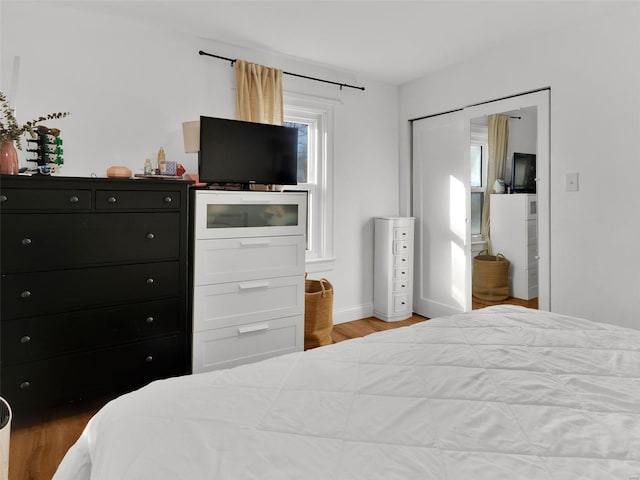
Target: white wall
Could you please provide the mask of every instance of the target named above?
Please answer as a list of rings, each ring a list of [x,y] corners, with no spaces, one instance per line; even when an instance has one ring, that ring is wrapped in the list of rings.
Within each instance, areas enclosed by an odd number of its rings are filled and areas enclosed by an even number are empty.
[[[640,3],[628,2],[610,16],[600,18],[588,25],[581,25],[532,40],[514,41],[465,63],[403,86],[400,99],[402,180],[406,182],[410,168],[409,119],[546,87],[551,87],[551,163],[550,167],[551,243],[551,309],[556,312],[572,314],[640,329],[640,261],[638,209],[640,205],[640,163],[636,149],[640,124]],[[564,177],[567,172],[579,172],[579,192],[564,191]],[[401,211],[406,212],[410,207],[410,196],[401,198]]]
[[[78,10],[51,1],[40,3],[3,1],[0,5],[1,39],[0,90],[9,94],[14,56],[20,56],[19,82],[15,97],[16,114],[20,122],[54,111],[71,111],[71,116],[45,125],[60,128],[64,142],[64,176],[105,176],[110,165],[124,165],[136,172],[141,171],[146,157],[154,159],[160,146],[165,148],[168,159],[182,163],[189,172],[197,172],[197,156],[183,152],[180,122],[198,118],[199,114],[235,118],[235,92],[233,88],[233,70],[228,62],[197,55],[202,50],[231,58],[240,58],[302,74],[366,86],[366,91],[345,89],[288,76],[283,77],[285,91],[338,100],[335,112],[334,174],[335,216],[335,268],[331,271],[314,273],[312,277],[326,276],[334,285],[334,323],[370,316],[372,310],[373,240],[372,216],[398,214],[399,161],[398,156],[398,88],[345,72],[335,72],[319,66],[183,35],[133,22]],[[20,152],[22,166],[26,165],[24,153]]]

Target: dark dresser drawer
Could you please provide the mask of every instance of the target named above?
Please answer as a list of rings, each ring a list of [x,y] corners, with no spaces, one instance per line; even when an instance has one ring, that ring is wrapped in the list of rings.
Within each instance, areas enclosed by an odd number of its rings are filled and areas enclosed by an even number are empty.
[[[113,266],[29,273],[3,274],[1,280],[1,299],[0,312],[3,320],[28,317],[68,311],[171,297],[179,296],[180,274],[179,262],[169,262]]]
[[[96,350],[82,354],[57,357],[41,361],[3,367],[2,374],[1,394],[10,404],[16,412],[42,407],[51,407],[64,403],[80,400],[102,394],[125,391],[137,388],[155,379],[179,375],[185,371],[185,335],[178,335],[109,349]]]
[[[159,336],[174,335],[182,331],[183,326],[179,313],[179,300],[175,299],[118,306],[75,312],[66,312],[61,314],[3,321],[0,350],[2,364],[6,366],[23,362],[39,360],[60,355],[144,340]]]
[[[143,191],[121,190],[96,190],[96,208],[100,210],[147,209],[180,209],[181,199],[180,191]]]
[[[36,213],[26,214],[5,214],[2,219],[2,242],[0,246],[2,258],[2,272],[7,273],[26,271],[49,270],[55,268],[70,268],[100,264],[178,258],[180,254],[180,236],[176,234],[180,227],[180,212],[159,212],[155,213],[83,213],[52,215]]]
[[[8,189],[3,189],[0,195],[0,205],[3,211],[34,211],[67,210],[72,211],[76,210],[89,209],[92,207],[92,190],[52,189],[33,190],[31,189]]]

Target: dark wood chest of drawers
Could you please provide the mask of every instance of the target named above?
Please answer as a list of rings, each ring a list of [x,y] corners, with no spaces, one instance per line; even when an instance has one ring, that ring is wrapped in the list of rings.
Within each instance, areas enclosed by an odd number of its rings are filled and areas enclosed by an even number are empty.
[[[168,180],[128,180],[51,177],[1,176],[0,181],[0,344],[0,393],[17,413],[42,409],[101,395],[125,392],[139,387],[155,379],[189,373],[191,362],[191,323],[187,310],[188,182]]]

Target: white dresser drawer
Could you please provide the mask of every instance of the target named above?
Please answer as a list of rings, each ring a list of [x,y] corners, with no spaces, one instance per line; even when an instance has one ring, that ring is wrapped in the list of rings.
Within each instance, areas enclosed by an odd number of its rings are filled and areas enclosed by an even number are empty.
[[[280,237],[259,237],[199,240],[195,245],[194,262],[194,282],[196,286],[217,283],[286,276],[300,275],[304,274],[305,264],[305,236],[282,236]]]
[[[393,238],[396,240],[408,240],[412,238],[412,226],[409,222],[405,222],[409,225],[401,226],[393,228]]]
[[[195,220],[195,239],[292,235],[304,235],[306,231],[306,192],[290,192],[282,193],[270,192],[234,191],[196,191]]]
[[[403,281],[395,281],[393,284],[393,292],[395,293],[399,293],[408,292],[410,287],[408,279]]]
[[[222,368],[226,368],[275,356],[303,350],[303,341],[304,335],[303,328],[304,322],[301,316],[291,317],[241,325],[195,333],[193,339],[193,372],[197,373]]]
[[[393,270],[393,280],[401,280],[408,279],[409,277],[409,270],[408,265],[400,267],[395,267]]]
[[[408,255],[410,246],[410,242],[407,240],[394,240],[393,243],[393,253],[396,254],[403,254]]]
[[[409,256],[407,255],[394,255],[393,258],[393,265],[396,266],[408,266],[409,264]]]
[[[393,312],[397,314],[413,310],[412,309],[412,305],[409,304],[409,294],[393,294]]]
[[[302,275],[295,276],[198,286],[194,287],[193,326],[194,332],[274,319],[281,317],[288,317],[304,313],[304,279]]]

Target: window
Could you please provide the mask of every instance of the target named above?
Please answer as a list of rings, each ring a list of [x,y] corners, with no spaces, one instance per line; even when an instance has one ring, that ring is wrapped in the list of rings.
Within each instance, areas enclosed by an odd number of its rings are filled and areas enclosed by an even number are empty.
[[[488,152],[488,133],[486,125],[479,125],[471,124],[471,147],[470,145],[471,172],[470,184],[471,188],[471,233],[472,239],[481,239],[482,216],[487,178]]]
[[[307,247],[306,255],[307,271],[327,270],[333,262],[333,228],[332,207],[333,191],[331,182],[332,171],[333,101],[298,95],[284,94],[284,125],[298,128],[298,185],[286,187],[291,190],[302,190],[308,192]]]

